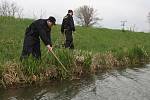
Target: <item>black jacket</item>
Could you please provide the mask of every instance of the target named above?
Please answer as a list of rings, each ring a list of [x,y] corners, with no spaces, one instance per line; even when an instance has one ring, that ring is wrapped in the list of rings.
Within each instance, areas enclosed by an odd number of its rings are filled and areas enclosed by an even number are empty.
[[[67,14],[63,19],[63,21],[61,27],[61,31],[63,34],[65,29],[72,31],[75,31],[74,21],[72,16],[69,14]]]
[[[41,39],[44,43],[46,45],[51,45],[52,47],[51,39],[51,35],[50,34],[51,30],[48,26],[47,23],[47,19],[40,19],[35,21],[28,27],[27,28],[25,34],[24,45],[27,46],[31,46],[37,43],[40,43],[40,37]]]

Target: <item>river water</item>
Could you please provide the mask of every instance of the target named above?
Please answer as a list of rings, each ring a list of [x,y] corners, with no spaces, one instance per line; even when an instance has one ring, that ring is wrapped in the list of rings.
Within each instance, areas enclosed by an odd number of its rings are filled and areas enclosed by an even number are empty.
[[[41,87],[35,86],[31,88],[31,87],[16,89],[10,89],[6,90],[0,89],[0,100],[150,100],[150,64],[148,64],[148,65],[129,68],[117,70],[113,70],[108,72],[101,72],[95,75],[91,76],[87,76],[79,80],[69,81],[55,81],[51,83],[48,83]]]

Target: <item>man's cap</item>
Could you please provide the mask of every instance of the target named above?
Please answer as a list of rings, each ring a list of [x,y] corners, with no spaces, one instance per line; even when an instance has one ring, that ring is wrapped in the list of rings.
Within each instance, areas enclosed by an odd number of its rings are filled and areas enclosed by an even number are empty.
[[[73,11],[72,10],[68,10],[68,13],[73,13]]]
[[[49,22],[51,22],[55,25],[56,25],[55,21],[56,23],[56,19],[53,17],[51,16],[47,19],[51,21]]]

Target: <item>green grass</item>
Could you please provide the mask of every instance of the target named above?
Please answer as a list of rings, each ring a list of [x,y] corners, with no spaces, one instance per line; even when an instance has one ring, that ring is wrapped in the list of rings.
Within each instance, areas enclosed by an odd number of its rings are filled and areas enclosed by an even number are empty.
[[[132,32],[126,31],[128,32],[123,32],[119,30],[104,29],[96,28],[77,27],[76,30],[77,30],[75,34],[74,33],[74,38],[75,48],[77,49],[86,50],[94,52],[104,52],[110,50],[114,50],[112,51],[118,50],[124,48],[131,48],[137,45],[143,46],[147,51],[150,51],[150,34],[146,33],[138,32]],[[1,56],[0,61],[3,61],[13,59],[18,59],[18,58],[20,55],[22,49],[22,45],[24,37],[24,33],[25,29],[33,20],[29,19],[19,20],[20,19],[6,18],[0,18],[0,54]],[[57,39],[62,37],[60,31],[60,26],[55,26],[52,30],[52,39],[53,43],[55,43]],[[42,46],[42,51],[44,48],[44,46]]]
[[[77,39],[79,36],[80,40],[77,44],[77,48],[80,48],[85,50],[89,50],[101,52],[109,50],[115,50],[121,48],[128,47],[126,48],[131,48],[135,46],[135,45],[139,45],[143,46],[148,50],[150,50],[150,46],[149,44],[150,42],[149,37],[150,39],[150,34],[144,33],[128,32],[130,31],[124,32],[123,32],[119,30],[103,29],[95,28],[84,28],[81,27],[77,28],[78,37],[76,36]]]
[[[56,54],[60,59],[64,65],[69,71],[69,73],[66,73],[62,68],[55,58],[54,58],[52,54],[48,54],[46,48],[42,42],[41,41],[42,48],[41,46],[42,54],[42,61],[37,63],[37,61],[35,61],[31,58],[23,63],[20,63],[19,58],[22,50],[22,46],[24,37],[24,33],[27,26],[32,23],[33,20],[29,19],[17,19],[10,17],[0,17],[0,78],[1,78],[5,68],[5,66],[16,66],[12,63],[17,63],[21,68],[20,70],[26,75],[32,76],[33,75],[38,75],[38,77],[42,77],[40,75],[45,75],[42,73],[48,73],[44,71],[46,70],[45,69],[49,68],[54,71],[51,74],[57,70],[58,76],[56,76],[61,78],[64,77],[71,77],[73,73],[75,75],[80,73],[84,70],[90,71],[91,65],[94,66],[106,66],[108,63],[107,69],[109,65],[115,66],[119,66],[124,65],[124,61],[127,64],[133,64],[139,62],[144,58],[149,59],[150,51],[150,35],[149,33],[137,32],[128,32],[130,31],[123,32],[120,30],[107,29],[103,28],[81,27],[76,27],[76,32],[74,36],[75,51],[73,51],[57,48],[60,46],[58,45],[62,43],[62,36],[60,32],[60,25],[57,25],[53,27],[52,32],[52,40],[54,45],[54,51]],[[78,61],[78,60],[83,57],[85,61]],[[127,60],[126,58],[130,59],[131,61]],[[119,62],[122,64],[115,64]],[[9,64],[6,63],[9,62]],[[29,80],[31,80],[30,77]],[[41,74],[39,75],[40,72]]]

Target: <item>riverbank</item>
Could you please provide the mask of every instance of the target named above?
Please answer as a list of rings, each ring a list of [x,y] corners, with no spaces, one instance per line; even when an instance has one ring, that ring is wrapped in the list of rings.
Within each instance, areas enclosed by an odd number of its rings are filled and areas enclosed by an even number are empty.
[[[24,34],[25,28],[34,20],[28,19],[18,19],[6,17],[0,17],[0,35],[1,33],[0,40],[0,87],[4,87],[6,88],[23,86],[30,85],[38,83],[43,83],[49,80],[60,79],[58,80],[65,79],[70,80],[79,79],[82,75],[89,74],[93,74],[97,72],[95,71],[102,70],[108,70],[118,68],[124,68],[132,65],[143,64],[149,62],[150,56],[150,34],[141,32],[131,32],[129,31],[123,32],[120,30],[116,30],[101,28],[93,28],[77,27],[77,31],[74,35],[75,50],[71,50],[65,49],[61,47],[62,41],[60,33],[60,26],[58,25],[55,26],[52,31],[52,39],[54,46],[54,52],[58,57],[63,64],[67,71],[61,66],[51,53],[47,53],[45,46],[41,43],[42,57],[42,61],[36,61],[31,57],[27,60],[22,62],[22,64],[19,60],[20,54],[21,53]]]
[[[129,49],[123,49],[122,51],[114,52],[110,51],[103,53],[97,53],[93,54],[92,52],[77,50],[72,51],[64,49],[57,49],[55,52],[58,57],[61,61],[67,70],[67,71],[58,63],[57,59],[54,58],[52,54],[44,58],[40,61],[33,60],[31,56],[28,60],[22,62],[18,62],[14,60],[12,61],[8,61],[2,65],[1,66],[0,83],[1,87],[7,88],[16,87],[20,87],[27,86],[35,84],[42,84],[47,81],[52,80],[58,79],[60,80],[65,79],[69,80],[80,79],[80,77],[86,74],[94,74],[98,71],[110,70],[112,69],[125,68],[131,66],[148,63],[149,61],[149,57],[148,53],[143,49],[145,48],[136,47],[135,48]]]

